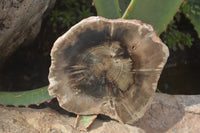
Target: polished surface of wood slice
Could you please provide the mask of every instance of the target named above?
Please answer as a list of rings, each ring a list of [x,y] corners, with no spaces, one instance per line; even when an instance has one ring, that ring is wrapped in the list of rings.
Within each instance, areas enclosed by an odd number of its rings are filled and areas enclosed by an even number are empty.
[[[51,57],[52,58],[49,76],[49,92],[51,96],[56,96],[59,102],[60,106],[68,111],[83,115],[94,114],[104,114],[118,120],[123,123],[131,124],[143,116],[145,112],[149,107],[153,98],[157,85],[158,80],[169,55],[168,48],[162,42],[156,34],[152,27],[137,20],[130,20],[118,19],[112,20],[99,17],[90,17],[83,20],[74,26],[57,40],[52,48]]]

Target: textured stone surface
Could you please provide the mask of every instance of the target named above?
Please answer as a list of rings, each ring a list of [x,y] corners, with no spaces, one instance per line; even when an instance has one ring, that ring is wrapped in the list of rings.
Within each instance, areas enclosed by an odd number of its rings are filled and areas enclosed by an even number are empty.
[[[200,102],[200,95],[192,95],[188,96],[180,95],[174,95],[156,94],[156,95],[150,109],[146,112],[143,118],[141,119],[136,123],[134,125],[143,129],[148,133],[164,133],[162,132],[171,133],[183,133],[181,132],[188,133],[198,133],[198,131],[200,131]]]
[[[75,117],[70,117],[67,115],[59,114],[56,112],[50,109],[38,109],[36,110],[28,108],[0,108],[0,132],[24,133],[31,132],[36,133],[40,132],[45,133],[78,133],[80,132],[73,128],[73,125],[75,121]],[[143,133],[145,132],[141,129],[128,125],[124,125],[120,124],[116,121],[102,122],[104,121],[99,120],[95,120],[89,131],[91,133],[97,133],[102,132],[111,133],[115,132],[116,133],[132,133],[130,132],[137,133]]]
[[[88,133],[114,133],[112,132],[119,133],[199,133],[200,129],[200,95],[186,96],[177,96],[161,94],[156,94],[153,102],[150,109],[145,113],[144,117],[137,122],[133,125],[121,124],[116,121],[112,120],[108,121],[96,120],[93,124],[89,129]],[[44,109],[37,109],[9,107],[0,107],[0,132],[24,133],[28,132],[57,133],[81,133],[74,129],[73,125],[75,121],[75,117],[70,116],[66,114],[60,114],[53,110],[48,108]]]
[[[0,0],[0,61],[1,59],[0,66],[2,62],[3,64],[3,59],[8,56],[17,48],[23,43],[25,43],[35,38],[39,31],[41,26],[42,18],[46,10],[52,8],[55,3],[56,0]]]

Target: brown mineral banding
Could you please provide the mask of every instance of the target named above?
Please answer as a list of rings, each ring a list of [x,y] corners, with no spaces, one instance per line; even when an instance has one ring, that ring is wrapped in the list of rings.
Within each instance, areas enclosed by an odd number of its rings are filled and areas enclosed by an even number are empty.
[[[92,114],[104,114],[118,120],[123,123],[131,124],[143,116],[145,112],[149,107],[154,95],[159,77],[166,62],[169,54],[168,48],[161,41],[151,26],[136,20],[127,20],[121,19],[111,20],[100,17],[91,17],[83,20],[74,26],[56,41],[52,50],[51,55],[52,59],[49,76],[49,94],[58,98],[60,106],[68,111],[83,115]]]

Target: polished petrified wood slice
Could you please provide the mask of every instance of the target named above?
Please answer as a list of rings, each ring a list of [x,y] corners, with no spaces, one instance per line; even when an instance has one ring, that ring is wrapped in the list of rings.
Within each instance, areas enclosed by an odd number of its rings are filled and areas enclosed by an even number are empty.
[[[52,49],[51,56],[52,61],[51,64],[49,78],[49,92],[51,96],[56,96],[61,107],[71,112],[84,115],[91,114],[104,114],[118,120],[123,123],[131,124],[135,121],[141,118],[150,105],[157,86],[158,79],[167,60],[169,54],[168,49],[157,36],[156,33],[150,25],[142,23],[136,20],[127,20],[121,19],[111,20],[100,17],[90,17],[83,20],[74,26],[56,41]]]

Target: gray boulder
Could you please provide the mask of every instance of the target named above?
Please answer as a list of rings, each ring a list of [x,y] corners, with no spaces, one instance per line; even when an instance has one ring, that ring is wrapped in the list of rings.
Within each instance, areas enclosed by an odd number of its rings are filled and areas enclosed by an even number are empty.
[[[0,66],[4,61],[5,59],[21,45],[30,41],[34,39],[38,33],[39,33],[43,17],[45,12],[50,9],[54,6],[56,0],[0,0]]]

